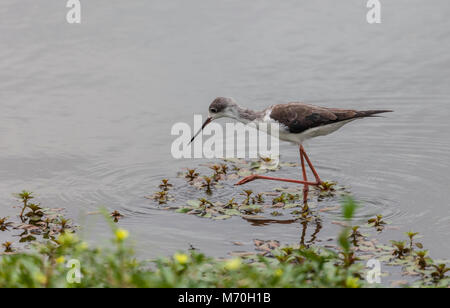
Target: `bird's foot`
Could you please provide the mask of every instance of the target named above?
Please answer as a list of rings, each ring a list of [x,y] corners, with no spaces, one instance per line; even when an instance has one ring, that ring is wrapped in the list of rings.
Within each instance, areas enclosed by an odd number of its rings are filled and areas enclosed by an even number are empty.
[[[250,182],[257,179],[259,177],[256,175],[252,175],[248,176],[244,178],[235,184],[236,186],[238,185],[242,185],[246,183]]]

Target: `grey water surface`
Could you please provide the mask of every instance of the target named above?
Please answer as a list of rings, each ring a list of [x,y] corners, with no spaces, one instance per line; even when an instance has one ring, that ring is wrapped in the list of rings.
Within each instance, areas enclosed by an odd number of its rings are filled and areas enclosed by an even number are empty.
[[[363,205],[358,214],[361,220],[382,213],[394,229],[381,236],[383,240],[404,238],[403,232],[412,230],[423,234],[422,241],[434,257],[450,256],[450,213],[449,194],[450,172],[450,2],[446,0],[423,1],[415,0],[382,1],[382,24],[371,25],[366,22],[366,1],[298,1],[236,1],[176,0],[126,1],[98,0],[82,1],[82,22],[78,26],[66,23],[66,2],[61,0],[2,0],[0,6],[0,216],[13,216],[17,211],[12,193],[26,189],[35,192],[43,206],[66,208],[69,216],[84,226],[85,237],[92,238],[107,237],[108,230],[95,215],[86,215],[102,206],[122,212],[126,217],[119,224],[130,231],[140,254],[148,257],[169,254],[192,245],[211,255],[221,256],[234,249],[232,240],[250,244],[253,238],[278,239],[286,243],[294,243],[300,239],[300,224],[256,226],[238,218],[219,222],[160,210],[154,202],[143,197],[158,191],[157,185],[163,177],[172,178],[180,202],[198,197],[200,193],[175,176],[186,167],[197,167],[209,160],[174,159],[171,154],[171,127],[178,122],[193,123],[193,113],[206,113],[208,103],[217,96],[232,96],[243,105],[258,110],[271,104],[295,101],[340,108],[371,109],[392,109],[396,112],[384,117],[353,122],[334,134],[311,141],[306,146],[323,179],[346,185]],[[298,149],[282,142],[281,153],[284,161],[298,161]],[[239,195],[239,190],[229,184],[215,198]],[[328,226],[338,215],[324,221],[324,238],[332,236],[336,229]],[[247,186],[255,190],[274,188],[274,183],[254,182]],[[288,168],[276,175],[299,177],[300,170]]]

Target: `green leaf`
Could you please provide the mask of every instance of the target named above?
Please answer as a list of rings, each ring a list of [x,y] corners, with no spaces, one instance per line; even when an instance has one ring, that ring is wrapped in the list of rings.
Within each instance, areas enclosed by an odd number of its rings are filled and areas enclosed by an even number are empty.
[[[348,229],[344,229],[340,234],[338,239],[338,243],[341,248],[346,252],[348,252],[350,249],[350,241],[349,243],[348,238],[350,234],[350,233]]]
[[[226,211],[225,209],[225,213],[224,211],[225,215],[233,216],[240,215],[241,215],[240,211],[239,211],[235,209],[227,209]]]
[[[195,208],[198,208],[200,206],[201,202],[198,200],[188,200],[186,203],[191,206]]]
[[[187,207],[183,207],[185,208],[180,208],[175,211],[175,212],[180,213],[186,213],[192,211],[192,209]]]
[[[345,219],[350,220],[352,219],[356,210],[358,206],[354,199],[350,197],[346,197],[342,206],[342,214]]]

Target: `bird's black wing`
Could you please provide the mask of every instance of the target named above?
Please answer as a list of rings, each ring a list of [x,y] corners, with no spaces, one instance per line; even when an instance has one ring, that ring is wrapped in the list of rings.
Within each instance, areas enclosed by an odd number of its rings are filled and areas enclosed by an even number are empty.
[[[347,120],[364,117],[371,116],[378,113],[389,112],[388,110],[359,111],[353,110],[338,109],[328,108],[311,105],[300,103],[290,103],[286,104],[282,104],[273,106],[271,108],[270,118],[286,126],[291,133],[300,133],[312,128],[334,123]]]

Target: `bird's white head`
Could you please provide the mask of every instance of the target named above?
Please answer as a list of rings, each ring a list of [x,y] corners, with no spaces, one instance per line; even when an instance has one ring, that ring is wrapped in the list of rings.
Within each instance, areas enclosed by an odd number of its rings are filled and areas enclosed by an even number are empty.
[[[236,119],[237,118],[239,114],[238,110],[238,106],[236,102],[233,98],[219,97],[218,97],[211,103],[208,110],[209,112],[209,118],[212,120],[224,117],[232,118]]]
[[[199,131],[192,137],[191,142],[195,139],[198,134],[200,134],[203,129],[211,122],[216,119],[225,117],[237,119],[239,118],[239,108],[237,104],[234,99],[230,98],[222,97],[217,97],[210,105],[208,111],[209,115]]]

